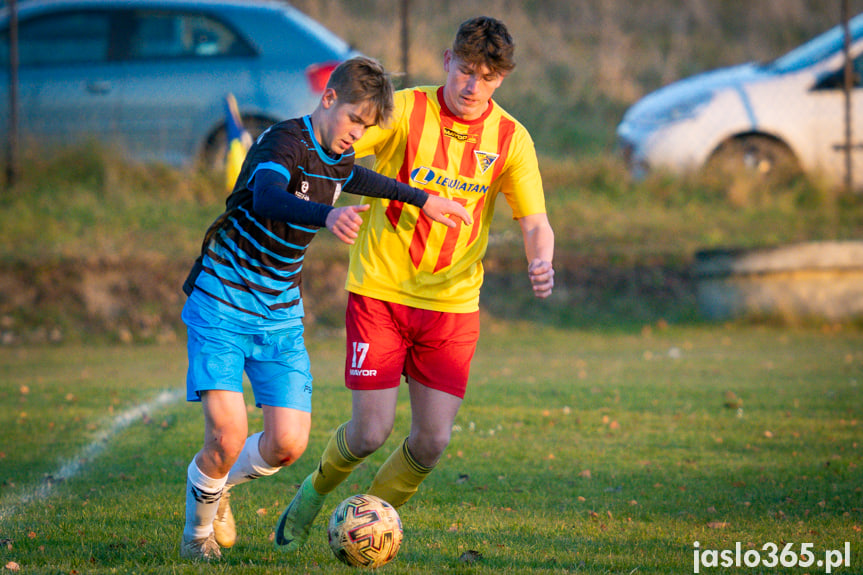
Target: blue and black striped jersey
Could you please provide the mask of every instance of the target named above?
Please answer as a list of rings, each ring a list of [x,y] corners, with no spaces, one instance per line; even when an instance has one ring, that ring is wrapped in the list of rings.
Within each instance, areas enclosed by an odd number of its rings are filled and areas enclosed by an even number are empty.
[[[233,191],[228,198],[226,211],[210,226],[205,237],[202,253],[184,288],[189,293],[193,290],[203,304],[224,319],[253,330],[279,328],[302,317],[304,313],[300,290],[304,254],[320,227],[270,219],[255,213],[252,206],[255,173],[261,169],[274,170],[287,178],[288,192],[301,199],[329,206],[334,204],[342,188],[351,177],[354,166],[353,148],[338,157],[329,156],[315,139],[310,116],[277,123],[259,137],[248,153]]]

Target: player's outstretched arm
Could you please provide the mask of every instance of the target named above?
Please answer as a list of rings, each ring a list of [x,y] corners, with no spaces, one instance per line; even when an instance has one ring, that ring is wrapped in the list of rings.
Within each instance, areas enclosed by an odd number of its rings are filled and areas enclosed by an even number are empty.
[[[526,216],[518,220],[522,229],[527,259],[529,263],[528,268],[528,274],[534,294],[537,298],[545,298],[551,295],[554,285],[553,253],[554,249],[554,234],[545,213]]]
[[[367,211],[370,207],[367,203],[362,205],[353,205],[342,207],[332,209],[327,215],[326,220],[326,227],[338,238],[346,244],[353,244],[358,235],[358,231],[362,222],[359,212]]]
[[[452,200],[433,195],[377,173],[362,166],[355,165],[351,176],[346,183],[343,190],[350,193],[401,201],[420,207],[428,217],[449,227],[454,227],[458,224],[450,218],[456,217],[468,225],[472,224],[470,216],[461,204]]]
[[[430,194],[427,200],[421,210],[431,219],[452,228],[458,225],[452,218],[457,218],[467,225],[471,225],[472,221],[470,216],[461,203],[453,200]]]

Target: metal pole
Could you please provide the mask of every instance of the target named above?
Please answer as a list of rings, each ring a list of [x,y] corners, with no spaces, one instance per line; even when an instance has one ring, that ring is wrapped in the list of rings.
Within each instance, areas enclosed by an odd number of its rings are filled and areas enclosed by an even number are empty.
[[[18,156],[18,67],[19,63],[18,46],[18,28],[17,5],[16,0],[9,0],[9,98],[9,109],[7,155],[6,176],[7,185],[10,189],[17,182],[19,173]]]
[[[843,85],[845,109],[845,186],[848,193],[853,192],[852,136],[852,109],[851,100],[854,83],[854,75],[853,62],[850,55],[851,38],[849,24],[850,13],[848,0],[842,0],[842,23],[844,31],[844,78]]]
[[[401,7],[401,41],[402,61],[403,79],[402,88],[410,87],[409,62],[409,0],[402,0]]]

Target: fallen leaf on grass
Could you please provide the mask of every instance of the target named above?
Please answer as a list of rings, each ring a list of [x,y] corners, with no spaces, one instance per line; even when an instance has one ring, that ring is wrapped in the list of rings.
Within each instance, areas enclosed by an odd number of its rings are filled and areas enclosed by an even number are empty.
[[[590,470],[582,470],[578,475],[583,478],[590,479],[592,475]]]
[[[10,561],[6,563],[5,568],[7,570],[16,572],[20,570],[20,565],[14,561]]]
[[[260,508],[256,510],[256,514],[259,516],[263,516],[267,514],[267,509],[265,508]]]
[[[743,404],[743,400],[732,391],[727,391],[724,395],[724,407],[731,409],[737,409],[741,408]]]
[[[727,522],[722,522],[716,521],[718,522],[709,522],[707,523],[707,527],[713,529],[720,529],[728,527],[731,524]]]

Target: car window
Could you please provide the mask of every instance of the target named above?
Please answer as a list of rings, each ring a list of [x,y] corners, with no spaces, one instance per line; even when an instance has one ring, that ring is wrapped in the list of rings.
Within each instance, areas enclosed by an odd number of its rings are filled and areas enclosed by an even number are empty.
[[[813,88],[816,90],[842,90],[844,87],[845,75],[844,66],[841,67],[821,77]],[[863,79],[863,53],[853,60],[853,88],[861,88],[861,79]]]
[[[206,58],[222,56],[246,56],[254,54],[252,49],[228,27],[216,19],[206,15],[186,13],[136,11],[131,22],[129,53],[129,59],[192,58]]]
[[[25,67],[51,66],[73,64],[85,64],[103,62],[109,59],[110,33],[110,17],[107,13],[76,12],[44,16],[21,22],[19,26],[19,66]],[[4,62],[8,62],[8,32],[4,32],[0,45],[0,56]]]
[[[773,61],[769,66],[778,73],[791,73],[813,64],[836,53],[844,47],[844,29],[840,26],[835,27]],[[863,35],[863,13],[856,16],[849,21],[849,27],[852,38],[856,41]]]

